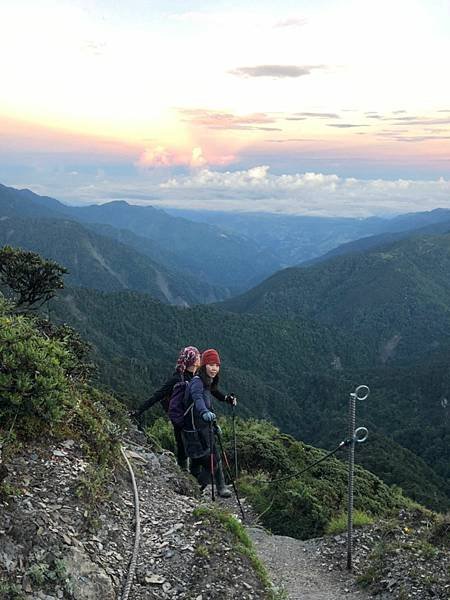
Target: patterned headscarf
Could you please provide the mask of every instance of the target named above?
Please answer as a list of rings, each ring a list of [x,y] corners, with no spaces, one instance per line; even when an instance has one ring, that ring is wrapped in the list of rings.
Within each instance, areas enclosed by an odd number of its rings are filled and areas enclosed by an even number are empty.
[[[176,370],[183,374],[187,367],[193,366],[197,360],[200,356],[200,352],[197,348],[192,346],[184,347],[180,352],[176,365]]]

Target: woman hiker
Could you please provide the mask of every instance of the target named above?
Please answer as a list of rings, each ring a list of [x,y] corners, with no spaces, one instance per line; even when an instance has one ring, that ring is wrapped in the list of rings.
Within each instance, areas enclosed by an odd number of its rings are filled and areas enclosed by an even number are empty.
[[[190,471],[197,479],[202,490],[211,482],[211,471],[213,471],[218,494],[223,497],[231,497],[231,492],[225,482],[220,454],[214,442],[214,432],[216,417],[213,411],[212,396],[235,406],[237,398],[232,394],[224,395],[218,389],[219,372],[221,363],[218,352],[213,349],[208,349],[201,355],[201,365],[196,375],[189,384],[191,408],[186,412],[183,433],[186,452],[190,459]]]
[[[196,347],[188,346],[181,350],[175,367],[175,371],[169,379],[146,401],[132,414],[138,421],[144,412],[150,408],[160,401],[167,414],[169,407],[169,402],[174,386],[181,381],[191,381],[200,365],[200,352]],[[182,469],[187,469],[187,458],[181,433],[182,428],[172,423],[176,442],[176,448],[177,462]]]

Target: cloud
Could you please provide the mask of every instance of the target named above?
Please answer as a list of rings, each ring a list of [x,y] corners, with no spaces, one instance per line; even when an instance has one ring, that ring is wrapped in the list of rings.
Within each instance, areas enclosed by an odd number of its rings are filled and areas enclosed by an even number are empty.
[[[208,208],[212,210],[226,210],[256,212],[261,211],[293,214],[331,216],[359,216],[364,217],[380,214],[395,214],[411,211],[419,211],[441,207],[450,208],[450,181],[441,178],[433,181],[417,181],[401,179],[391,181],[379,179],[367,180],[359,180],[355,178],[343,178],[333,174],[309,173],[290,175],[272,175],[268,166],[263,165],[246,170],[221,172],[204,169],[188,176],[174,177],[160,184],[161,205],[197,208]]]
[[[266,139],[265,142],[272,143],[286,143],[305,142],[318,142],[322,141],[315,138],[288,138],[286,139]]]
[[[293,17],[291,18],[287,18],[283,20],[278,21],[274,26],[276,28],[295,27],[299,27],[303,26],[308,23],[306,18],[297,18]]]
[[[242,78],[269,77],[276,79],[301,77],[311,74],[313,70],[327,68],[323,65],[256,65],[258,66],[240,67],[228,72]]]
[[[183,120],[195,125],[205,127],[209,129],[238,130],[282,131],[279,127],[268,126],[276,122],[275,118],[270,116],[265,113],[254,113],[246,115],[237,115],[230,113],[201,109],[178,109],[184,118]]]
[[[414,135],[416,136],[410,135],[397,135],[394,133],[389,134],[387,133],[383,133],[379,136],[391,139],[398,142],[413,143],[428,141],[445,140],[449,140],[450,136],[436,135]]]
[[[293,113],[294,117],[298,117],[307,118],[305,117],[314,118],[335,118],[339,119],[340,118],[338,114],[337,113],[315,112],[299,112],[297,113]],[[293,117],[288,117],[289,120]]]
[[[197,146],[191,149],[181,150],[176,148],[172,149],[158,144],[157,146],[145,149],[141,154],[136,162],[136,166],[142,168],[165,168],[181,166],[185,166],[193,168],[203,167],[207,165],[226,165],[235,160],[235,156],[217,153],[212,150],[206,155],[201,147]]]
[[[137,171],[133,176],[120,176],[112,177],[102,172],[93,177],[80,174],[67,185],[67,174],[51,178],[44,184],[21,179],[19,187],[27,187],[38,193],[55,197],[77,204],[109,201],[121,199],[140,204],[166,207],[230,211],[261,212],[301,215],[363,217],[429,210],[439,207],[450,208],[450,181],[442,178],[428,181],[401,179],[392,181],[381,179],[365,180],[315,172],[308,172],[293,174],[272,174],[267,165],[261,165],[246,170],[220,171],[209,168],[199,168],[192,172],[173,167],[170,177],[165,169]],[[199,163],[203,161],[201,150],[196,148],[189,159]],[[20,182],[9,180],[5,184],[17,187]]]
[[[391,119],[392,125],[398,125],[396,124],[412,126],[417,125],[421,126],[424,125],[450,125],[450,117],[446,118],[426,118],[413,116],[409,117],[408,116],[404,117],[398,117]]]
[[[345,128],[353,128],[364,127],[368,127],[368,125],[366,124],[361,124],[341,123],[330,123],[326,125],[330,126],[328,127]]]
[[[105,54],[106,44],[105,42],[99,42],[92,40],[86,40],[81,46],[81,51],[86,54],[92,56],[100,56]]]
[[[186,160],[172,151],[163,146],[159,145],[158,146],[144,150],[137,162],[137,165],[141,167],[166,167],[179,164],[185,164]]]
[[[208,163],[207,162],[200,147],[196,147],[192,150],[190,166],[195,167],[200,167],[204,166]]]

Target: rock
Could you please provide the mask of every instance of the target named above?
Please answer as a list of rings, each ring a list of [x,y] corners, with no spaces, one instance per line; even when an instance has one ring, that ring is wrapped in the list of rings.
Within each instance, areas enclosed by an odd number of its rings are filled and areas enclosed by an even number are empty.
[[[77,549],[71,549],[65,559],[67,574],[72,584],[73,594],[74,600],[98,600],[100,597],[103,600],[115,600],[115,593],[110,579],[100,567],[96,563],[92,562],[86,554]]]
[[[146,583],[154,585],[161,585],[165,582],[165,578],[161,576],[154,574],[149,574],[144,577]]]

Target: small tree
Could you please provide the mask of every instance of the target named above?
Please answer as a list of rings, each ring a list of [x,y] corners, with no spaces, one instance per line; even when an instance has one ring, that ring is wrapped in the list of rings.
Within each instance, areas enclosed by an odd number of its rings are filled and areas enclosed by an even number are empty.
[[[4,291],[5,296],[14,302],[16,309],[24,311],[41,306],[55,296],[56,290],[64,288],[63,275],[69,272],[53,260],[47,260],[33,252],[17,249],[5,245],[0,251],[0,290]]]

